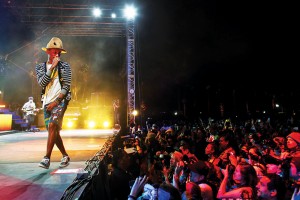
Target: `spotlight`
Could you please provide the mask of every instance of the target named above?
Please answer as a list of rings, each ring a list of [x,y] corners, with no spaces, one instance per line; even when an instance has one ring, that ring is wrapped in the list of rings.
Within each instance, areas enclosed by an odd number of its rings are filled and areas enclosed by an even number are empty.
[[[131,113],[135,116],[139,115],[138,114],[138,111],[136,110],[135,110]]]
[[[116,14],[114,13],[112,13],[111,16],[111,18],[116,18]]]
[[[91,128],[95,128],[96,124],[94,121],[89,121],[88,124],[88,128],[93,129]]]
[[[72,128],[74,125],[75,124],[71,121],[69,121],[68,120],[67,125],[68,128]]]
[[[98,8],[94,8],[93,11],[93,15],[96,17],[100,17],[102,15],[102,11]]]
[[[108,121],[104,121],[103,123],[103,127],[106,128],[110,127],[109,126],[109,122]]]
[[[134,6],[129,6],[127,5],[124,10],[124,16],[128,19],[134,19],[136,16],[137,15],[136,8],[132,7]]]

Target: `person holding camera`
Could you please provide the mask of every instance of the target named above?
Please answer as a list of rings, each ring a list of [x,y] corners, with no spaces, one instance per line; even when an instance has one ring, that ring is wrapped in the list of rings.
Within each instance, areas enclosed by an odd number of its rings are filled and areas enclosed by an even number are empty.
[[[218,166],[223,169],[225,169],[226,165],[230,163],[236,166],[237,164],[236,150],[233,147],[233,137],[232,139],[233,132],[232,134],[229,132],[224,132],[226,133],[222,133],[219,139],[219,144],[220,152],[221,152],[218,158],[219,158],[220,162],[219,160]]]
[[[203,200],[210,200],[215,199],[214,196],[212,186],[207,180],[208,172],[209,174],[209,169],[205,161],[199,160],[197,162],[191,163],[186,165],[188,171],[182,174],[187,176],[186,182],[193,182],[197,184],[199,186]],[[179,175],[184,168],[184,167],[178,165],[175,171],[174,177],[173,184],[177,189],[181,190],[181,188],[179,188],[180,180],[181,182]]]
[[[180,141],[180,145],[179,149],[183,155],[183,160],[187,162],[197,162],[198,160],[197,156],[193,153],[191,151],[191,147],[190,145],[191,141],[187,139],[183,139]]]
[[[217,146],[215,142],[212,142],[208,143],[205,149],[205,154],[206,154],[208,158],[207,161],[212,164],[214,169],[216,173],[217,178],[221,180],[222,180],[222,174],[218,166],[218,164],[220,161],[220,159],[218,157],[218,150]]]
[[[258,178],[255,170],[253,166],[250,164],[246,162],[240,162],[236,166],[232,176],[234,183],[234,187],[228,188],[227,187],[230,174],[229,172],[230,164],[226,165],[226,169],[222,170],[224,177],[222,181],[217,194],[217,198],[220,199],[242,199],[253,200],[257,199],[257,191],[256,186],[258,182]]]

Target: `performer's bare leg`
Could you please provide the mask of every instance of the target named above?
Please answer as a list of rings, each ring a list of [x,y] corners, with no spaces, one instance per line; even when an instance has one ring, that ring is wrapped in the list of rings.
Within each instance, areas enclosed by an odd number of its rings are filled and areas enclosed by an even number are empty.
[[[62,154],[64,156],[68,155],[65,150],[62,139],[59,133],[59,128],[56,123],[50,122],[48,128],[48,135],[47,146],[47,150],[46,157],[50,158],[53,150],[54,145],[55,143]]]
[[[60,131],[58,129],[56,139],[56,145],[62,154],[64,156],[68,156],[68,154],[67,154],[64,146],[63,141],[60,135]]]
[[[48,135],[47,146],[47,150],[46,157],[48,157],[50,159],[52,152],[56,139],[56,124],[55,124],[51,122],[50,124],[49,122],[48,129]]]

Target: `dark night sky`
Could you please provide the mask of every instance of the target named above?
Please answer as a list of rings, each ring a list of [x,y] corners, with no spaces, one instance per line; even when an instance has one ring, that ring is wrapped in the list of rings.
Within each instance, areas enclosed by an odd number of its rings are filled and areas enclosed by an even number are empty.
[[[278,99],[285,97],[285,101],[295,96],[299,98],[299,92],[293,59],[294,55],[292,48],[294,41],[294,28],[292,12],[286,9],[289,5],[276,4],[272,2],[258,1],[178,0],[138,0],[139,14],[136,22],[137,56],[136,70],[137,74],[137,98],[145,101],[149,111],[171,111],[183,109],[183,102],[187,103],[188,113],[199,112],[207,112],[208,99],[211,99],[211,109],[217,110],[220,102],[224,103],[225,109],[238,111],[248,101],[253,103],[253,111],[259,105],[270,104],[273,95]],[[102,59],[103,69],[107,66],[112,70],[98,69],[97,73],[109,73],[115,74],[113,78],[108,78],[102,81],[111,81],[122,86],[115,86],[120,90],[124,89],[124,82],[117,80],[118,76],[122,76],[122,68],[124,64],[123,54],[118,45],[122,44],[121,39],[101,38],[99,44],[96,44]],[[1,8],[1,19],[0,41],[1,43],[0,54],[4,55],[15,49],[25,41],[30,41],[31,34],[24,34],[22,25],[14,27],[6,22],[13,20],[10,16],[6,17],[6,12]],[[89,61],[97,63],[98,56],[95,52],[95,46],[84,52],[77,52],[73,50],[72,54],[89,56]],[[92,83],[98,87],[104,87],[102,82],[99,80]],[[96,43],[85,40],[85,45],[90,46]],[[81,38],[75,43],[80,46]],[[66,37],[65,42],[67,47],[68,41]],[[119,66],[114,68],[110,66]]]
[[[290,56],[290,50],[293,39],[291,31],[291,18],[283,5],[276,5],[267,3],[248,1],[195,1],[176,1],[172,4],[168,1],[164,1],[158,6],[156,0],[148,4],[143,16],[144,23],[140,25],[141,41],[152,37],[154,42],[142,43],[142,64],[146,65],[151,68],[152,73],[143,76],[144,84],[152,82],[152,102],[156,104],[170,105],[175,102],[172,93],[178,92],[180,96],[179,103],[185,98],[189,107],[195,104],[201,104],[207,106],[207,87],[221,102],[232,101],[232,93],[235,89],[235,94],[257,100],[266,95],[268,99],[256,103],[259,104],[270,103],[273,95],[284,95],[279,92],[295,91],[298,82],[290,79],[290,72],[294,70]],[[156,91],[162,91],[164,95],[157,98]],[[163,80],[159,84],[155,84],[158,80]],[[247,101],[243,98],[242,102]]]

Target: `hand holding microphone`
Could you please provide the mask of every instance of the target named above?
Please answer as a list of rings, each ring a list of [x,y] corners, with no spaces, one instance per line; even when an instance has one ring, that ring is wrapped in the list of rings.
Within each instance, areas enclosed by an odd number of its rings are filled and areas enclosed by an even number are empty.
[[[51,68],[49,69],[52,70],[57,66],[57,65],[60,60],[60,57],[59,56],[61,55],[57,54],[53,59]]]

